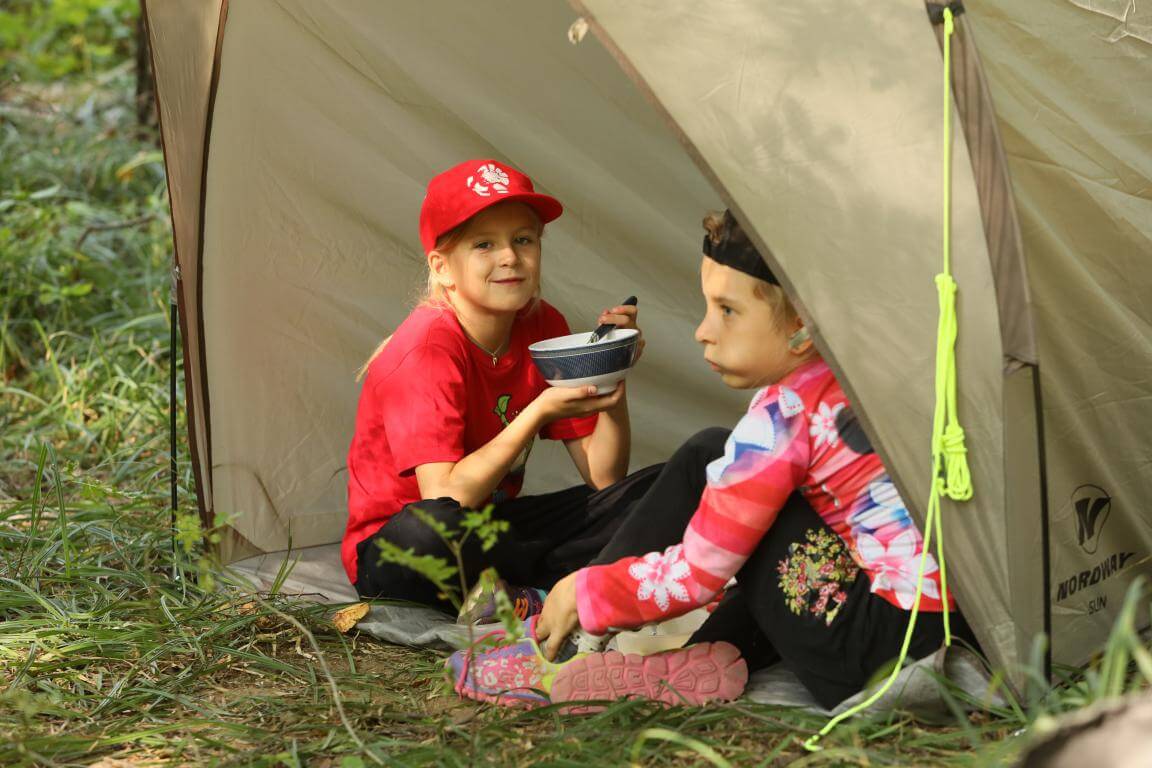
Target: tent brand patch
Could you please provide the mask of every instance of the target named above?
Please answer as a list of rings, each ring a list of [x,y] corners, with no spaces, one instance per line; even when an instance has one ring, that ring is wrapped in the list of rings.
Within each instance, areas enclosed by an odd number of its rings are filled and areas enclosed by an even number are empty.
[[[1113,553],[1092,568],[1083,570],[1069,578],[1062,580],[1058,585],[1056,602],[1060,602],[1081,590],[1099,583],[1113,576],[1122,570],[1126,564],[1135,554],[1134,552]]]
[[[1070,500],[1075,513],[1077,536],[1078,543],[1086,553],[1093,554],[1097,551],[1101,534],[1111,509],[1111,496],[1099,486],[1087,484],[1078,487],[1073,492]]]

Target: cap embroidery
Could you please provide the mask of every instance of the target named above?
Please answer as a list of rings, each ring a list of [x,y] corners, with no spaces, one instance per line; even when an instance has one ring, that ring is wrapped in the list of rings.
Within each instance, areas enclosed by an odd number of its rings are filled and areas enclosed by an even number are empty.
[[[494,191],[499,194],[508,194],[509,176],[505,171],[493,163],[487,163],[478,168],[476,173],[480,175],[480,180],[471,174],[466,180],[466,185],[476,194],[483,197],[491,196],[491,192]]]

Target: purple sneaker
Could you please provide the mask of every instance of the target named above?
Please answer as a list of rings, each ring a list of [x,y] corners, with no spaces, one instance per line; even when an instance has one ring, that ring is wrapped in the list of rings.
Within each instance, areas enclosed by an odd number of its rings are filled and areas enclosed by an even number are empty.
[[[525,621],[541,611],[547,594],[544,590],[532,587],[510,586],[504,580],[498,579],[491,581],[482,579],[469,593],[465,599],[457,619],[458,624],[469,625],[492,623],[495,619],[497,611],[496,592],[503,591],[512,603],[514,613],[519,620]]]
[[[747,666],[735,647],[725,642],[704,643],[647,656],[605,652],[580,652],[563,662],[549,662],[543,657],[534,638],[537,618],[533,617],[526,625],[525,640],[493,648],[486,643],[503,638],[503,630],[494,631],[475,643],[475,652],[467,648],[453,654],[447,663],[452,672],[455,691],[463,697],[510,706],[535,707],[550,703],[570,703],[565,712],[578,714],[602,711],[605,699],[643,698],[671,705],[696,705],[738,698],[744,690],[748,676]]]
[[[502,629],[486,634],[471,647],[457,651],[450,656],[446,663],[452,674],[454,690],[462,697],[509,706],[534,707],[550,703],[549,692],[552,680],[559,665],[547,661],[540,652],[534,637],[535,617],[531,617],[525,628],[525,639],[506,645],[490,645],[494,641],[499,643],[505,634]]]

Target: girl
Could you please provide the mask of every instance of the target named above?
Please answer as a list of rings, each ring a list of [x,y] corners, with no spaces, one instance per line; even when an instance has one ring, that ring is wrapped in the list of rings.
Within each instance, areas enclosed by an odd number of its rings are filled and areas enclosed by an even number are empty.
[[[781,660],[790,667],[822,706],[831,707],[859,690],[877,670],[898,656],[915,593],[922,538],[830,369],[815,350],[800,317],[732,215],[708,217],[701,276],[707,312],[696,332],[706,361],[728,387],[756,390],[746,414],[731,432],[714,429],[695,435],[672,458],[594,563],[558,581],[534,623],[534,634],[547,660],[556,659],[566,638],[577,628],[597,635],[679,616],[712,600],[733,577],[737,581],[684,649],[645,657],[593,652],[557,666],[538,657],[525,666],[537,672],[527,686],[550,691],[552,701],[575,701],[631,695],[694,703],[740,695],[748,671]],[[928,556],[920,613],[910,651],[914,659],[936,650],[943,640],[943,604],[936,561]],[[452,663],[462,695],[493,700],[503,680],[479,663],[476,683],[469,678],[462,657]],[[958,615],[953,625],[968,635]]]
[[[529,177],[501,162],[484,159],[464,162],[431,179],[420,213],[420,236],[428,264],[428,295],[368,361],[349,458],[349,516],[341,554],[347,575],[361,596],[401,599],[447,608],[446,600],[431,582],[405,567],[380,562],[379,540],[419,554],[453,559],[440,537],[411,511],[416,507],[456,532],[462,510],[495,504],[494,517],[510,521],[510,530],[486,553],[472,537],[466,544],[464,571],[470,585],[484,568],[495,566],[502,576],[524,587],[550,587],[557,579],[583,565],[601,549],[622,519],[611,511],[638,498],[655,474],[645,470],[625,480],[630,448],[630,426],[624,385],[600,397],[593,388],[550,388],[530,360],[526,347],[536,341],[570,333],[563,315],[539,298],[543,225],[561,215],[562,207],[556,199],[536,192]],[[586,485],[542,496],[517,498],[535,435],[563,441]],[[636,329],[636,307],[616,306],[598,320]],[[536,589],[519,589],[522,616],[539,609],[542,596]]]

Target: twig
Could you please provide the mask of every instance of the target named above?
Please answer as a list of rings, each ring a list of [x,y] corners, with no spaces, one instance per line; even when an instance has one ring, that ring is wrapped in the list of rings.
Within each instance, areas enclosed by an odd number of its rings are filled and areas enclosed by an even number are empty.
[[[96,232],[135,227],[148,222],[155,218],[154,214],[147,214],[138,218],[120,222],[89,224],[85,229],[75,244],[75,249],[79,249],[90,234]]]
[[[384,765],[383,761],[364,742],[356,732],[345,711],[341,694],[334,678],[325,660],[324,655],[312,632],[293,616],[277,608],[258,594],[252,596],[268,610],[294,626],[308,641],[315,652],[316,658],[329,685],[332,695],[332,700],[345,730],[360,749],[362,753],[366,754],[379,765]]]

